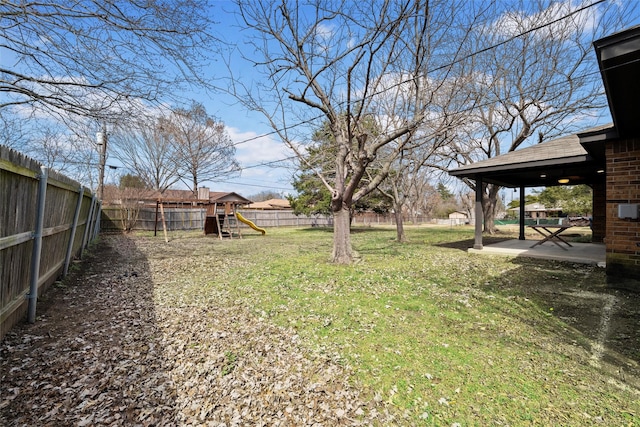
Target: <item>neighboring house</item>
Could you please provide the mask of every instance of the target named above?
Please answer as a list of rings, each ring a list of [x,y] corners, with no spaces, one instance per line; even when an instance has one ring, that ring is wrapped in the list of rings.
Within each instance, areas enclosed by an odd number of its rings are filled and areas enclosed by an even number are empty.
[[[163,213],[166,209],[206,209],[204,221],[204,228],[205,234],[216,234],[221,238],[225,236],[239,235],[239,225],[236,219],[237,207],[250,204],[250,200],[234,192],[213,192],[205,187],[199,188],[197,196],[190,190],[166,190],[162,192],[152,190],[128,188],[120,189],[114,186],[105,186],[103,202],[105,206],[115,206],[122,209],[132,209],[137,211],[141,208],[155,209],[155,224],[157,225],[159,211]],[[107,219],[114,220],[104,210]]]
[[[263,210],[288,210],[292,209],[288,200],[284,199],[271,199],[259,202],[254,202],[244,207],[244,209]]]
[[[593,242],[604,242],[606,249],[606,267],[608,283],[612,286],[640,289],[640,119],[640,85],[637,80],[640,75],[640,25],[596,41],[594,45],[612,117],[613,124],[590,129],[584,132],[542,143],[449,171],[453,176],[470,178],[476,180],[476,231],[474,248],[482,250],[482,183],[487,182],[513,188],[520,188],[520,197],[523,201],[526,187],[550,186],[564,184],[588,184],[593,190]],[[520,239],[524,240],[524,224],[520,222]],[[524,219],[524,206],[519,216]]]
[[[538,219],[545,219],[551,217],[557,217],[560,212],[563,210],[559,208],[546,208],[545,205],[538,203],[533,203],[531,204],[525,205],[524,210],[525,214],[525,218]],[[518,215],[519,215],[520,209],[519,207],[508,209]]]
[[[451,212],[448,216],[449,219],[464,219],[464,220],[468,219],[468,215],[466,212],[462,211],[453,211],[455,212]]]
[[[121,189],[114,186],[105,186],[103,204],[108,205],[119,205],[134,199],[141,205],[146,206],[155,206],[159,202],[176,207],[184,206],[185,207],[201,205],[212,205],[216,204],[221,205],[229,204],[238,205],[246,205],[251,204],[250,200],[234,192],[212,192],[206,187],[200,187],[197,196],[190,190],[180,190],[168,189],[163,192],[153,190],[129,188]]]
[[[142,206],[156,206],[157,201],[164,201],[165,203],[186,204],[190,206],[194,204],[204,204],[208,202],[207,198],[200,199],[190,190],[166,190],[162,193],[158,191],[145,189],[133,188],[121,188],[111,185],[104,186],[103,197],[103,205],[121,205],[128,203],[134,202]]]
[[[469,218],[467,213],[463,211],[453,211],[455,212],[451,212],[448,216],[448,220],[441,221],[437,221],[437,223],[442,224],[448,223],[449,224],[453,224],[460,225],[469,224]]]

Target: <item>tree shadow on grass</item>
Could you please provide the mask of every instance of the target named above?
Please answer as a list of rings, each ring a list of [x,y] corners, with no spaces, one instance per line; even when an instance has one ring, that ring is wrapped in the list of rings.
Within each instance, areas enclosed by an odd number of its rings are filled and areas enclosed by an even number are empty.
[[[2,383],[0,398],[0,425],[152,425],[169,424],[176,420],[175,391],[169,373],[170,361],[165,360],[158,342],[158,328],[153,298],[153,286],[147,260],[136,248],[132,240],[125,237],[103,235],[95,248],[83,260],[79,269],[50,289],[39,303],[37,323],[19,325],[9,332],[0,346],[0,376]]]
[[[524,258],[515,258],[511,261],[519,267],[511,270],[498,280],[483,287],[492,292],[496,292],[507,298],[516,298],[538,310],[540,314],[518,318],[533,328],[550,328],[559,339],[565,352],[580,348],[589,356],[587,362],[600,367],[621,380],[640,388],[640,294],[628,291],[612,289],[606,285],[606,272],[601,268],[589,265]],[[493,304],[495,309],[511,316],[517,315],[496,300]],[[558,322],[544,322],[544,317],[550,317]]]
[[[351,227],[350,232],[352,234],[356,234],[374,232],[380,233],[381,229],[379,228],[364,226],[354,226],[356,227]],[[317,227],[311,227],[301,228],[300,231],[305,232],[318,232],[333,233],[335,229],[331,226],[319,226]]]
[[[476,240],[472,239],[468,239],[456,241],[451,242],[451,241],[441,243],[433,244],[436,246],[446,248],[456,249],[466,251],[474,246]],[[483,245],[488,245],[498,243],[509,240],[513,240],[515,238],[512,236],[483,236]]]

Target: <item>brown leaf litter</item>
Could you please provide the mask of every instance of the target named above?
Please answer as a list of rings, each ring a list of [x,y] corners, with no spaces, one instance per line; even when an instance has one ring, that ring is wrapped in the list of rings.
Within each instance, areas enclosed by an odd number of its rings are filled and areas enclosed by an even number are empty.
[[[53,287],[39,304],[37,323],[15,326],[0,345],[0,425],[7,426],[178,426],[336,426],[387,425],[399,422],[380,401],[366,401],[351,379],[349,368],[304,349],[293,331],[277,327],[241,306],[230,304],[226,298],[201,300],[180,297],[180,292],[171,292],[171,271],[188,270],[189,266],[179,247],[175,251],[154,249],[158,242],[148,239],[146,243],[121,235],[106,235],[83,262],[82,272],[74,272],[68,280]]]

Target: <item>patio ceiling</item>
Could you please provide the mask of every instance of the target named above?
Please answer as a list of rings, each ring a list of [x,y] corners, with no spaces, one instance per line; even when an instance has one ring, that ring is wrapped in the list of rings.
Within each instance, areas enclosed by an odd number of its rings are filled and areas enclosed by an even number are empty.
[[[603,176],[605,164],[604,153],[604,140],[615,136],[612,125],[608,125],[590,129],[582,133],[567,136],[521,149],[499,156],[451,170],[448,174],[461,178],[480,179],[484,182],[512,188],[519,187],[530,187],[587,184],[594,183]],[[559,179],[568,179],[568,183],[559,183]]]

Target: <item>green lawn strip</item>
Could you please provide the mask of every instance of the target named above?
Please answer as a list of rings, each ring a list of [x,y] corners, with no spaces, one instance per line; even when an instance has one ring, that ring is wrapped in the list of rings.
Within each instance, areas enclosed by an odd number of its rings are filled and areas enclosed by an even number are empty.
[[[272,230],[265,238],[252,236],[233,242],[210,243],[194,251],[194,256],[210,263],[224,255],[239,262],[220,263],[214,277],[209,277],[190,264],[191,275],[185,286],[200,282],[198,301],[214,301],[206,293],[251,307],[255,315],[296,330],[311,351],[323,353],[352,368],[372,399],[384,400],[402,412],[408,411],[415,423],[421,425],[488,425],[493,424],[528,425],[585,425],[601,421],[613,425],[636,425],[638,412],[637,394],[617,387],[604,375],[574,355],[566,355],[561,344],[564,334],[571,334],[542,302],[528,297],[522,290],[540,280],[558,282],[573,280],[582,269],[563,264],[517,261],[504,257],[483,257],[470,255],[451,244],[473,239],[470,229],[438,229],[409,227],[409,244],[396,243],[394,229],[364,229],[353,233],[354,246],[362,260],[352,267],[327,263],[331,248],[331,234],[323,230]]]

